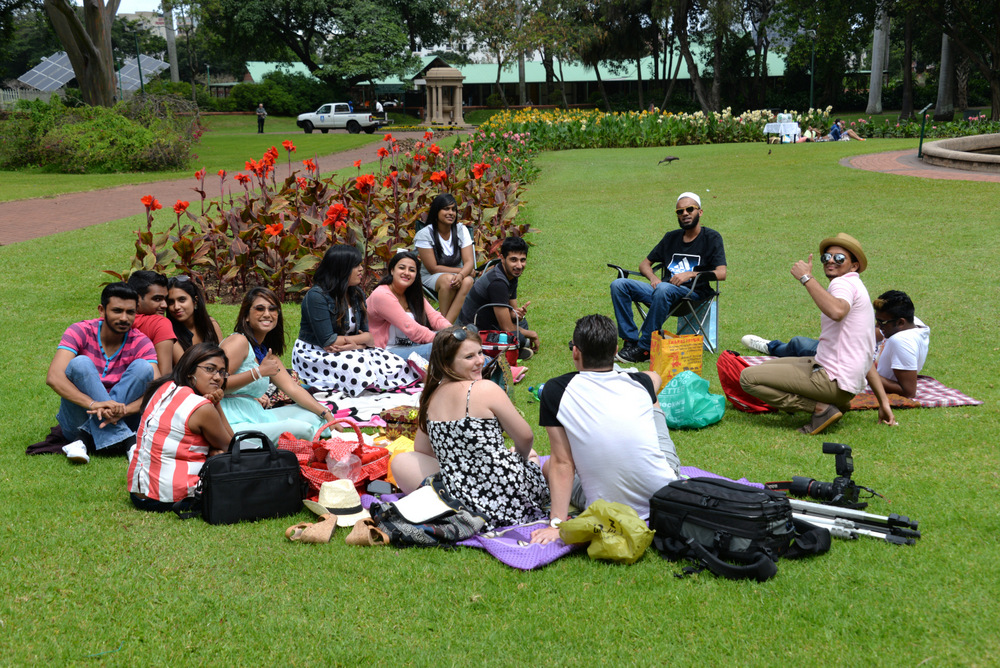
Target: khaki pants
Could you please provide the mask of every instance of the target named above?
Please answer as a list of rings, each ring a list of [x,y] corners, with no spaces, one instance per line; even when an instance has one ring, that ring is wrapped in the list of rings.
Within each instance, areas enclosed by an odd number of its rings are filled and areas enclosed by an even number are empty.
[[[830,380],[825,370],[816,361],[814,357],[791,357],[772,360],[744,369],[740,377],[741,386],[747,393],[764,401],[773,407],[790,412],[801,411],[812,413],[818,402],[836,405],[842,411],[846,411],[854,395],[839,388],[835,381]]]

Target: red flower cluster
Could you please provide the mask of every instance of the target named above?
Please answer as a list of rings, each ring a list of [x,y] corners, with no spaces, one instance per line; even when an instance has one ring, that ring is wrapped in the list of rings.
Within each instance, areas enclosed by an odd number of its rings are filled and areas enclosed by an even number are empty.
[[[303,164],[308,172],[318,172],[318,167],[314,160],[310,159],[305,159],[307,160],[303,160]]]
[[[428,147],[429,152],[436,156],[440,154],[441,153],[441,149],[435,144],[431,144],[429,148]]]
[[[388,188],[392,186],[393,182],[397,179],[398,175],[398,171],[393,170],[389,173],[383,184],[384,187]]]
[[[487,163],[475,163],[472,169],[474,178],[479,180],[483,175],[491,166]]]
[[[296,151],[296,148],[291,140],[286,140],[282,142],[283,147],[290,153]]]
[[[196,179],[201,180],[205,178],[206,172],[204,168],[201,169],[197,171],[196,171],[195,175],[194,175]]]
[[[283,223],[278,222],[264,227],[264,231],[266,235],[276,236],[280,235],[283,230]]]
[[[218,176],[224,180],[227,174],[227,173],[225,169],[220,169],[218,172]]]
[[[447,176],[446,172],[442,170],[442,171],[433,172],[430,176],[430,180],[434,183],[439,184],[443,182]]]
[[[308,185],[308,182],[306,178],[302,177],[297,177],[296,181],[300,189],[306,189]]]
[[[241,173],[237,173],[234,178],[239,182],[245,186],[251,181],[250,177]]]
[[[162,205],[152,195],[148,195],[141,198],[141,203],[147,208],[147,212],[154,211],[162,208]]]
[[[377,156],[381,159],[385,158],[385,157],[389,156],[389,151],[384,147],[379,147],[377,151]]]
[[[348,210],[346,206],[338,202],[330,207],[327,212],[326,218],[323,223],[324,226],[332,226],[336,229],[341,229],[346,228],[346,221]]]
[[[433,136],[433,132],[429,130],[424,133],[423,138],[426,141],[430,140]]]
[[[186,201],[177,200],[173,208],[173,209],[179,217],[188,207],[190,202]]]
[[[362,194],[367,194],[375,184],[375,178],[374,174],[366,174],[358,177],[356,181],[358,187]]]
[[[385,141],[389,142],[394,141],[392,135],[388,133],[384,135],[384,141]]]
[[[359,159],[354,162],[354,167],[359,169],[362,163],[363,162]]]
[[[426,161],[427,157],[425,155],[421,154],[416,154],[412,157],[415,162]]]

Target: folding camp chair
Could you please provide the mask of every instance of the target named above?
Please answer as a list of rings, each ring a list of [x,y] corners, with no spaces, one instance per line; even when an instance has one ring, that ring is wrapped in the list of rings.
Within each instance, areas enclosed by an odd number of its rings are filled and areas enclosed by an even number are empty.
[[[718,348],[718,299],[720,295],[718,279],[714,272],[704,271],[697,274],[688,292],[673,307],[666,318],[678,317],[677,334],[694,334],[703,336],[703,348],[715,354]],[[625,269],[609,262],[607,266],[619,273],[617,277],[627,279],[635,276],[644,279],[640,272]],[[669,278],[669,272],[663,264],[653,265],[654,272],[659,272],[664,281]],[[646,318],[648,309],[643,303],[633,302],[643,322]],[[711,286],[714,281],[714,287],[707,291],[703,289]],[[696,293],[702,287],[702,296]]]

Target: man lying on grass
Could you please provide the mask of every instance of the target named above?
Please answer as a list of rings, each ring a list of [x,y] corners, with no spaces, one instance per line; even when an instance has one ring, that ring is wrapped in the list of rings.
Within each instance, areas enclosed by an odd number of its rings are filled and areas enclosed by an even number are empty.
[[[617,330],[611,319],[602,315],[589,315],[577,321],[570,347],[576,371],[549,380],[540,396],[539,424],[547,429],[552,455],[543,469],[549,482],[551,500],[550,527],[532,532],[532,542],[547,543],[559,538],[558,524],[568,517],[569,504],[583,509],[597,499],[623,503],[633,508],[644,520],[649,514],[649,499],[656,491],[677,478],[680,464],[656,395],[661,379],[655,372],[622,372],[613,370],[614,358],[617,351]]]
[[[804,434],[819,434],[842,417],[854,396],[864,391],[866,378],[879,403],[878,415],[881,423],[896,424],[887,396],[872,360],[875,348],[875,315],[867,290],[858,275],[867,268],[867,259],[859,242],[849,235],[841,233],[821,241],[819,248],[824,271],[831,284],[825,290],[812,275],[812,253],[806,261],[798,260],[791,269],[792,276],[802,284],[821,313],[821,335],[815,357],[792,357],[773,360],[743,370],[740,377],[741,387],[749,394],[763,400],[770,406],[789,412],[804,411],[812,414],[812,420],[798,430]]]

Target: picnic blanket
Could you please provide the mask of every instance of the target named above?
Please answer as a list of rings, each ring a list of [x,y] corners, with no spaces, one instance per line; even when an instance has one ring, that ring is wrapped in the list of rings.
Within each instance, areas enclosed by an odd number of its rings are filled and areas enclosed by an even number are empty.
[[[930,376],[918,375],[916,395],[913,399],[889,392],[888,397],[893,408],[928,408],[979,405],[983,402],[968,396],[956,389],[950,388]],[[878,409],[877,400],[869,387],[864,393],[855,396],[850,405],[851,410],[859,410]],[[740,356],[751,366],[758,365],[766,361],[778,358],[770,356]]]

